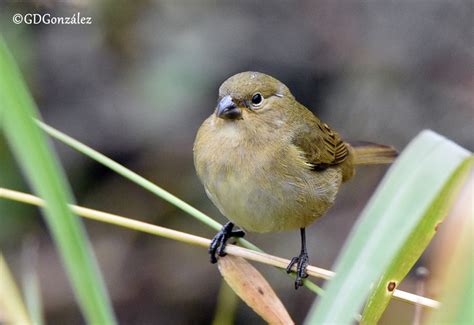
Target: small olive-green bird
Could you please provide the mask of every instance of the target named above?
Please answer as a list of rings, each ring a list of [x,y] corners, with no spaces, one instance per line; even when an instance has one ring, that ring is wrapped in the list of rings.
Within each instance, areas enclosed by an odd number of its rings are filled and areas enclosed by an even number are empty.
[[[391,147],[369,143],[354,145],[344,142],[338,134],[294,98],[290,91],[283,83],[268,75],[256,72],[242,72],[227,79],[220,87],[217,107],[212,115],[204,121],[197,134],[194,146],[194,162],[197,173],[205,188],[207,194],[223,215],[230,220],[214,238],[209,248],[212,264],[217,261],[216,254],[223,257],[226,241],[231,237],[243,237],[245,231],[233,229],[234,223],[246,230],[261,233],[300,229],[302,243],[300,255],[293,258],[287,269],[288,273],[296,263],[296,275],[295,288],[301,286],[305,277],[308,258],[305,241],[305,228],[320,217],[332,206],[341,185],[353,176],[355,165],[391,163],[398,153]]]

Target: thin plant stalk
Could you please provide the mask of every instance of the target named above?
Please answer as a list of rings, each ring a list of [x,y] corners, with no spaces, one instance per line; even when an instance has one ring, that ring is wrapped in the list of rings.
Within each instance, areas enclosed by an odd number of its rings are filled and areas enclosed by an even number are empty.
[[[179,241],[189,244],[208,248],[210,240],[205,238],[140,221],[113,214],[108,213],[74,205],[70,205],[71,210],[78,215],[89,219],[112,224],[130,229]],[[257,262],[273,266],[283,269],[289,264],[290,260],[230,244],[226,246],[226,253],[237,256]],[[0,198],[8,199],[28,204],[39,206],[43,205],[44,201],[36,196],[3,188],[0,188]],[[399,300],[414,304],[418,304],[430,308],[439,308],[440,303],[434,300],[396,289],[393,296]],[[334,272],[310,265],[307,269],[307,273],[311,276],[328,280],[334,276]]]

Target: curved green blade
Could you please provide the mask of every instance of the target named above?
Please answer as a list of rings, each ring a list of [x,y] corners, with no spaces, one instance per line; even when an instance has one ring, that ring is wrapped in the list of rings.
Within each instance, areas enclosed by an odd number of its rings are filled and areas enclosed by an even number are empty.
[[[432,131],[424,131],[411,142],[391,168],[362,213],[343,249],[335,265],[336,276],[328,282],[325,295],[314,305],[307,318],[307,323],[327,323],[350,324],[363,305],[374,285],[386,271],[414,230],[422,222],[424,217],[454,173],[470,155],[468,151]]]
[[[81,222],[77,217],[72,214],[65,202],[73,202],[71,193],[59,163],[53,151],[48,145],[44,136],[35,123],[33,118],[38,118],[38,111],[24,83],[13,59],[2,37],[0,35],[0,125],[14,153],[35,193],[47,202],[43,212],[47,223],[62,258],[79,303],[88,324],[114,324],[115,320],[107,293],[98,267]]]
[[[361,324],[375,324],[379,320],[389,303],[394,291],[389,289],[395,289],[404,278],[427,247],[439,226],[446,216],[454,200],[473,165],[474,160],[472,157],[465,160],[446,184],[441,192],[423,217],[420,223],[418,223],[401,249],[381,278],[371,295],[362,314]]]

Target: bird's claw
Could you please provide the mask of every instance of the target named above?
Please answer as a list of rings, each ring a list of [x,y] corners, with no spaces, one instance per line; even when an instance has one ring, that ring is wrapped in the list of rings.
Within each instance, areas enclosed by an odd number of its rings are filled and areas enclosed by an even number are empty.
[[[301,252],[299,256],[293,257],[286,269],[287,273],[291,273],[292,272],[292,268],[295,264],[297,265],[296,270],[295,289],[297,289],[302,286],[303,286],[303,280],[309,276],[306,272],[306,267],[308,266],[309,262],[309,258],[307,253],[305,252]]]
[[[245,236],[245,232],[242,230],[237,230],[233,231],[234,224],[228,221],[222,228],[213,238],[209,247],[208,252],[210,255],[210,260],[213,264],[217,262],[216,252],[218,256],[225,256],[226,254],[224,250],[228,239],[232,237],[240,238]]]

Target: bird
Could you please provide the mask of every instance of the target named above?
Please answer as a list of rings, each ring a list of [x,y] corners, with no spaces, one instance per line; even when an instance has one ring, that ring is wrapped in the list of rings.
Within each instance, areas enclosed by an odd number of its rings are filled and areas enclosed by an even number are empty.
[[[326,213],[333,204],[341,185],[354,177],[356,165],[389,164],[396,158],[397,152],[393,147],[367,142],[349,144],[333,129],[296,100],[287,86],[275,78],[260,72],[247,71],[236,74],[225,80],[219,88],[217,104],[213,112],[202,124],[198,130],[193,148],[193,155],[196,172],[204,187],[206,194],[222,214],[229,220],[213,238],[209,247],[211,263],[217,263],[217,256],[225,256],[225,244],[232,237],[239,238],[244,236],[247,231],[261,233],[299,230],[301,238],[300,254],[292,258],[287,268],[288,274],[296,264],[295,290],[303,285],[309,260],[306,244],[306,228]],[[240,229],[235,230],[236,224]]]

